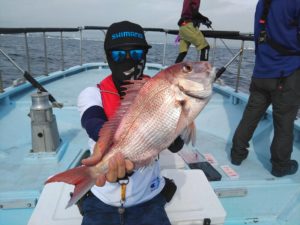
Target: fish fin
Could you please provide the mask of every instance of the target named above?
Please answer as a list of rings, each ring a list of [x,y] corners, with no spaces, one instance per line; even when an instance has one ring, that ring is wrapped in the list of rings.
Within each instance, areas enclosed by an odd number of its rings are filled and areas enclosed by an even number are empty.
[[[152,78],[144,78],[141,80],[130,80],[125,82],[127,83],[121,86],[126,89],[124,91],[126,95],[124,96],[123,101],[126,101],[131,100],[131,101],[135,98],[137,94],[144,85],[147,82]]]
[[[75,185],[74,193],[73,194],[66,207],[67,208],[74,204],[94,185],[96,180],[94,179],[92,175],[89,167],[84,166],[80,166],[55,175],[48,179],[45,183],[45,184],[55,182],[64,182],[66,183]]]
[[[135,80],[125,81],[128,83],[122,86],[127,90],[124,91],[126,94],[122,100],[120,105],[116,112],[109,121],[106,122],[100,130],[99,133],[99,139],[97,142],[99,150],[104,154],[101,155],[107,154],[107,152],[110,148],[114,141],[119,139],[120,134],[121,136],[122,129],[118,129],[122,119],[139,91],[150,78],[144,78],[146,79],[139,80]]]
[[[135,80],[125,81],[128,82],[124,85],[121,86],[127,90],[124,91],[126,95],[124,97],[121,101],[120,107],[118,109],[115,115],[115,116],[114,120],[118,121],[118,126],[126,113],[136,97],[141,88],[142,88],[147,81],[151,79],[146,77],[141,80]],[[114,135],[114,140],[118,140],[123,131],[123,129],[116,129],[116,131]]]
[[[115,116],[113,116],[112,119],[104,123],[104,124],[100,130],[99,133],[99,138],[96,144],[98,145],[98,149],[102,152],[102,158],[106,153],[107,155],[107,150],[110,148],[113,143],[113,138],[114,134],[116,131],[121,119]]]
[[[99,139],[97,142],[100,151],[103,152],[103,155],[107,153],[107,151],[113,143],[115,137],[117,132],[117,129],[124,115],[127,111],[131,104],[131,102],[129,101],[122,100],[120,106],[116,112],[109,121],[105,122],[103,126],[100,130],[99,133]]]
[[[122,88],[125,88],[124,93],[125,91],[125,95],[121,102],[121,105],[118,111],[122,111],[123,108],[127,109],[129,106],[127,105],[131,105],[131,104],[137,95],[137,94],[144,85],[146,82],[150,80],[150,78],[145,79],[139,80],[135,80],[125,81],[128,82],[124,85],[122,85]]]
[[[185,144],[189,144],[192,140],[192,142],[193,147],[196,141],[196,127],[194,121],[193,121],[190,123],[187,119],[187,117],[188,111],[183,109],[179,117],[175,132],[176,135],[177,134],[176,138],[177,137],[179,133],[180,135],[183,140]]]
[[[191,124],[184,129],[180,136],[181,136],[181,137],[184,141],[185,144],[190,144],[188,143],[192,142],[192,146],[195,146],[196,138],[196,129],[194,121]]]
[[[201,157],[201,155],[196,151],[192,149],[186,148],[183,149],[178,152],[178,155],[188,164],[192,163],[196,163],[200,161]]]

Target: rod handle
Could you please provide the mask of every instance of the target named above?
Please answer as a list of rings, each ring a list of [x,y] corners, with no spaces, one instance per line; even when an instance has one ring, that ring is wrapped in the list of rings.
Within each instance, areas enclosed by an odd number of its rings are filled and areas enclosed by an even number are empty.
[[[226,71],[226,67],[222,67],[217,71],[215,79],[216,80]]]
[[[48,92],[49,94],[49,99],[51,103],[52,103],[54,107],[61,108],[62,108],[63,105],[62,104],[57,102],[55,98],[33,77],[32,76],[29,72],[25,71],[23,75],[27,81],[31,83],[33,87],[37,88],[39,91],[44,92]]]

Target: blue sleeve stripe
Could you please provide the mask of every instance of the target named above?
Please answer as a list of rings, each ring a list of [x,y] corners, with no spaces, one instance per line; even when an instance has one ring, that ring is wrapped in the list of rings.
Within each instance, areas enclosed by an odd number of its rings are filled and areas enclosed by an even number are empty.
[[[103,125],[107,120],[107,118],[104,111],[102,107],[98,106],[93,106],[89,108],[83,113],[83,114],[81,118],[81,124],[83,128],[85,128],[88,135],[91,138],[95,141],[99,140],[98,139],[99,130],[101,129]]]

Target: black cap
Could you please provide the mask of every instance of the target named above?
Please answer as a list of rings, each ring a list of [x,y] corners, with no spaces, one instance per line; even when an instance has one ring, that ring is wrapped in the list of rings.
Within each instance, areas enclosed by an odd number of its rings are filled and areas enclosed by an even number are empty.
[[[121,21],[123,22],[113,23],[108,29],[105,38],[104,44],[104,48],[106,51],[112,49],[127,46],[137,46],[142,47],[148,49],[152,47],[150,44],[149,46],[146,40],[143,28],[139,25],[128,21]]]

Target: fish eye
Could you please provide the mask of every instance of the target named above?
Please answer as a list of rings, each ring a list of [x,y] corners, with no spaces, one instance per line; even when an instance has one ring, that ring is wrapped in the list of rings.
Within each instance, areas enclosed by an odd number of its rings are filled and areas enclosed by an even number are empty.
[[[187,64],[186,63],[183,67],[183,72],[188,73],[192,71],[192,66]]]

